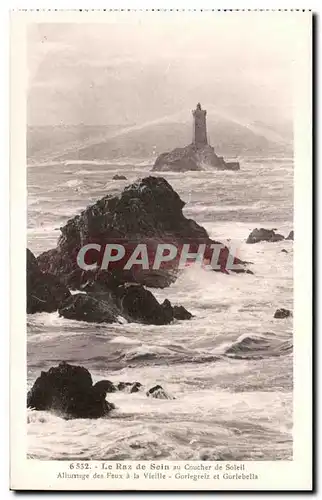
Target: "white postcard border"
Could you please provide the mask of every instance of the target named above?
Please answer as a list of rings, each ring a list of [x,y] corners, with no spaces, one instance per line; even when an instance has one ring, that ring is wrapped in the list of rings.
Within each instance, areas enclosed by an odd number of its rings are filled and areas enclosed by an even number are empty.
[[[311,81],[312,77],[311,34],[312,16],[310,12],[277,13],[267,12],[256,15],[293,15],[296,35],[296,57],[294,61],[294,107],[295,111],[294,130],[295,158],[294,183],[295,210],[294,223],[295,236],[294,245],[294,439],[293,461],[258,461],[244,462],[248,473],[258,474],[258,480],[178,481],[172,478],[165,480],[110,480],[103,483],[96,479],[64,481],[56,477],[59,472],[69,472],[68,461],[39,461],[26,458],[27,443],[26,430],[26,311],[25,276],[26,222],[26,74],[26,43],[25,32],[28,22],[116,22],[119,12],[44,12],[17,12],[12,14],[11,31],[11,137],[10,154],[11,171],[10,176],[11,190],[10,211],[11,219],[10,223],[11,261],[10,265],[11,281],[10,403],[11,478],[10,483],[11,489],[46,490],[204,490],[310,490],[312,485],[312,260],[312,124]],[[225,466],[226,462],[165,462],[170,467],[181,464],[220,464]],[[139,16],[146,13],[135,12],[122,14]],[[181,14],[167,12],[159,15],[175,16]],[[101,462],[90,462],[94,466],[100,466]],[[138,464],[126,460],[123,464]],[[221,15],[238,15],[228,12]]]

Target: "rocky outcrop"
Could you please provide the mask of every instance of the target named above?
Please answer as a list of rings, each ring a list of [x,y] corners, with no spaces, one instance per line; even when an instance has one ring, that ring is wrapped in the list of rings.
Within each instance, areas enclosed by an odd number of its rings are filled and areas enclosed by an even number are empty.
[[[150,287],[167,287],[176,279],[181,249],[184,244],[190,244],[190,252],[196,252],[200,244],[208,245],[204,256],[211,258],[209,248],[212,243],[219,243],[210,239],[205,229],[194,221],[185,217],[181,211],[185,204],[167,181],[161,177],[150,176],[128,186],[117,196],[107,195],[67,222],[62,228],[57,247],[41,254],[37,259],[38,265],[43,272],[54,274],[68,286],[79,290],[98,282],[101,289],[112,289],[127,282],[144,284]],[[177,247],[178,253],[175,259],[161,264],[160,269],[152,269],[158,243],[169,243]],[[138,244],[147,244],[149,264],[149,269],[143,269],[137,264],[127,271],[123,267]],[[119,244],[124,246],[126,250],[124,257],[118,261],[110,263],[107,270],[100,269],[106,244]],[[86,244],[100,244],[101,251],[94,250],[86,252],[86,264],[97,264],[97,270],[83,271],[77,263],[77,256],[80,249]],[[221,249],[219,258],[220,270],[225,272],[229,254],[229,250],[225,247]],[[240,260],[235,258],[234,264],[242,264]]]
[[[89,294],[79,293],[71,296],[65,301],[63,302],[58,310],[59,315],[67,319],[89,322],[90,323],[110,323],[117,322],[117,315],[115,307],[111,306],[110,302],[101,299]]]
[[[179,320],[188,320],[192,318],[193,316],[185,307],[181,306],[174,306],[173,309],[173,318]],[[172,307],[171,304],[168,299],[165,299],[162,305],[164,308],[168,308]]]
[[[163,153],[157,157],[152,170],[155,171],[174,171],[179,172],[203,170],[210,167],[219,170],[239,170],[240,166],[238,162],[226,163],[222,156],[217,156],[212,146],[206,144],[204,145],[191,144],[182,148],[176,148],[170,152]]]
[[[91,373],[86,368],[69,364],[65,362],[61,362],[58,366],[50,368],[47,372],[42,371],[40,376],[36,380],[27,395],[27,407],[31,409],[42,411],[50,411],[66,419],[84,418],[89,419],[94,419],[107,416],[111,410],[115,409],[115,404],[106,401],[106,395],[119,391],[123,391],[132,394],[140,392],[144,389],[143,385],[139,382],[120,382],[115,384],[109,380],[101,380],[93,384]],[[159,384],[146,391],[146,396],[159,399],[175,399],[164,390]]]
[[[289,234],[286,239],[287,240],[292,240],[293,242],[294,238],[294,230],[291,230]]]
[[[126,176],[117,174],[113,176],[112,179],[113,180],[127,180]]]
[[[70,296],[61,306],[58,311],[60,316],[70,319],[95,323],[109,323],[118,322],[120,316],[131,322],[137,322],[145,324],[163,325],[171,323],[175,319],[189,320],[192,316],[186,309],[181,306],[176,306],[172,307],[171,303],[166,299],[161,305],[151,292],[141,285],[135,284],[125,284],[117,287],[113,292],[91,293],[80,293]]]
[[[58,309],[59,315],[67,319],[96,323],[109,323],[118,322],[119,315],[131,322],[160,325],[167,324],[176,319],[189,319],[193,316],[182,306],[174,306],[166,299],[162,305],[158,302],[152,293],[141,285],[133,284],[118,285],[111,279],[104,282],[108,284],[109,290],[104,286],[100,289],[100,281],[88,283],[85,288],[88,293],[79,293],[71,295],[70,291],[56,276],[40,271],[36,257],[27,248],[27,313],[43,312],[52,312]]]
[[[246,243],[251,244],[257,243],[263,241],[272,242],[276,242],[284,240],[284,236],[280,234],[276,233],[274,229],[268,229],[262,228],[258,229],[256,228],[251,232],[246,241]]]
[[[288,317],[292,316],[292,312],[290,310],[282,308],[278,309],[277,309],[274,314],[274,318],[279,319],[284,319]]]
[[[126,318],[142,323],[149,324],[162,325],[169,324],[174,318],[173,309],[169,301],[169,307],[163,307],[149,290],[147,290],[141,285],[126,284],[118,287],[116,292],[117,300],[121,310],[122,315]]]
[[[46,372],[41,372],[27,396],[27,407],[37,410],[50,411],[57,413],[65,418],[98,418],[106,416],[115,406],[105,400],[109,385],[101,382],[93,385],[91,374],[86,368],[72,365],[62,362],[56,367],[52,367]]]
[[[27,248],[27,259],[26,263],[27,273],[27,313],[30,314],[40,312],[52,312],[56,310],[62,301],[69,297],[70,293],[67,287],[55,276],[49,273],[41,271],[38,265],[37,260],[31,251]]]

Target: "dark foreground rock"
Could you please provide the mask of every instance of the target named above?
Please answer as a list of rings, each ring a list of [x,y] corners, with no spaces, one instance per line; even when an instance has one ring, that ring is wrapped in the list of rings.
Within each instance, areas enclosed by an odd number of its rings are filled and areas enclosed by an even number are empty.
[[[128,186],[117,196],[106,196],[87,208],[79,215],[69,220],[62,228],[57,247],[41,254],[37,259],[40,269],[53,274],[63,281],[68,287],[81,290],[90,282],[99,282],[101,288],[112,289],[127,282],[138,283],[152,287],[168,287],[177,278],[179,261],[183,244],[190,244],[189,252],[196,252],[200,244],[206,244],[205,259],[211,260],[210,246],[214,243],[219,243],[209,238],[206,230],[194,221],[185,217],[181,211],[185,204],[167,181],[161,177],[147,177]],[[142,265],[135,265],[127,270],[123,268],[139,243],[147,246],[149,264],[148,269],[142,269]],[[124,246],[126,251],[123,258],[114,262],[110,262],[107,270],[102,270],[101,265],[105,248],[109,244],[119,244]],[[173,260],[161,263],[160,269],[152,269],[159,243],[175,245],[178,252]],[[94,249],[87,252],[85,262],[97,268],[90,270],[82,270],[78,264],[77,257],[80,249],[89,244],[97,244],[101,250]],[[219,271],[225,272],[229,253],[228,247],[223,247],[220,252],[219,261]],[[243,264],[241,260],[235,258],[234,264]]]
[[[218,170],[239,170],[240,166],[238,162],[225,162],[222,156],[217,156],[213,147],[207,144],[203,145],[198,145],[193,143],[181,148],[176,148],[170,152],[163,153],[157,157],[152,170],[155,171],[174,171],[179,172],[203,170],[208,167],[211,167]]]
[[[289,235],[287,236],[286,240],[292,240],[293,242],[294,238],[294,231],[292,231],[294,230],[290,231]]]
[[[272,242],[276,242],[284,240],[284,236],[280,234],[276,233],[274,229],[268,229],[262,228],[258,229],[256,228],[251,232],[246,241],[246,243],[251,244],[257,243],[263,241]]]
[[[49,273],[42,272],[39,267],[36,258],[31,251],[27,248],[27,260],[26,264],[27,272],[27,313],[30,314],[40,312],[53,312],[59,307],[60,303],[70,296],[70,293],[67,287],[55,276]]]
[[[165,300],[161,305],[157,300],[152,293],[141,285],[135,284],[125,284],[117,287],[113,292],[91,293],[86,294],[82,293],[75,294],[66,299],[61,305],[58,311],[60,316],[70,319],[95,323],[108,323],[119,322],[120,316],[131,322],[137,322],[145,324],[163,325],[171,323],[175,319],[179,319],[184,320],[189,319],[193,316],[182,306],[172,306],[169,300]]]
[[[40,376],[36,380],[32,388],[28,393],[27,398],[27,407],[39,410],[52,411],[59,414],[65,418],[98,418],[106,416],[115,406],[105,400],[106,394],[108,392],[108,384],[103,384],[99,382],[93,386],[91,374],[86,368],[72,365],[62,362],[56,367],[52,367],[46,372],[42,371]]]
[[[112,179],[113,180],[127,180],[126,176],[122,175],[119,175],[117,174],[113,176]]]
[[[65,362],[61,362],[58,366],[50,368],[47,372],[43,371],[27,394],[27,407],[35,410],[44,411],[51,411],[66,419],[85,418],[93,419],[107,416],[111,410],[115,409],[115,404],[106,401],[106,395],[118,391],[122,391],[134,394],[143,391],[143,385],[139,382],[121,382],[117,384],[113,384],[110,380],[101,380],[93,385],[91,374],[86,368],[79,366],[71,365]],[[174,399],[159,384],[146,391],[146,396],[161,399]]]
[[[279,319],[283,319],[292,316],[292,312],[290,310],[282,308],[275,310],[274,318]]]

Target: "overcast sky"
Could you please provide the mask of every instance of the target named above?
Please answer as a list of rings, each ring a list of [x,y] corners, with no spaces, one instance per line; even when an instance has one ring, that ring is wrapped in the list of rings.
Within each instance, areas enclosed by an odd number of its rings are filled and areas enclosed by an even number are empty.
[[[178,113],[190,120],[190,111],[199,100],[204,107],[233,116],[243,116],[250,120],[261,120],[268,125],[291,119],[292,94],[291,75],[295,31],[292,27],[292,19],[277,11],[272,18],[263,13],[246,22],[242,22],[242,13],[236,17],[229,13],[177,15],[147,16],[141,14],[141,20],[119,15],[119,23],[83,24],[33,24],[28,28],[28,121],[30,125],[76,124],[81,123],[98,125],[143,123],[147,121]]]

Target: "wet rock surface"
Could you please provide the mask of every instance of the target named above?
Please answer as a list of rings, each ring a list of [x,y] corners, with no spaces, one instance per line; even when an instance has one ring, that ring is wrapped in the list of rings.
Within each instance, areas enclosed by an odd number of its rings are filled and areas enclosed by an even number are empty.
[[[98,418],[106,416],[115,406],[105,400],[107,391],[104,384],[97,384],[93,385],[90,372],[85,367],[71,365],[62,361],[57,367],[50,368],[47,372],[43,371],[34,384],[27,396],[27,407],[37,410],[50,411],[54,412],[65,418]]]
[[[277,309],[274,314],[274,318],[278,319],[282,319],[293,316],[292,315],[292,312],[290,310],[283,308],[279,308],[281,309]]]
[[[211,259],[210,245],[217,242],[209,238],[207,231],[191,219],[187,219],[181,212],[185,204],[171,186],[164,178],[150,176],[129,185],[117,196],[107,195],[70,220],[61,229],[61,234],[56,248],[42,253],[37,259],[40,270],[46,273],[52,273],[70,288],[81,290],[90,283],[99,282],[100,287],[107,290],[128,282],[163,288],[168,286],[176,280],[181,251],[184,244],[190,244],[189,251],[196,252],[201,244],[206,244],[205,258]],[[174,245],[178,251],[176,257],[170,261],[162,263],[159,269],[152,269],[159,243]],[[139,243],[147,246],[149,266],[146,270],[140,265],[134,265],[129,269],[124,268]],[[112,245],[119,244],[125,248],[125,255],[121,259],[109,263],[108,269],[101,269],[105,249],[108,244]],[[97,268],[82,270],[77,259],[80,249],[89,244],[99,245],[99,249],[89,249],[86,254],[86,264]],[[229,254],[228,247],[222,246],[219,258],[219,271],[225,271]],[[235,258],[235,264],[243,264],[241,260]],[[246,272],[242,265],[240,272]]]
[[[58,310],[59,315],[67,319],[89,322],[90,323],[110,323],[117,322],[117,316],[115,307],[112,307],[109,302],[88,294],[79,293],[71,296],[65,301],[63,302]]]
[[[218,170],[239,170],[240,166],[238,162],[225,162],[222,156],[217,156],[213,147],[207,144],[199,146],[195,144],[190,144],[182,148],[176,148],[169,152],[163,153],[157,157],[152,170],[155,171],[171,171],[180,172],[205,170],[208,166]]]
[[[284,240],[284,236],[280,234],[276,233],[274,229],[269,229],[261,228],[259,229],[255,228],[250,234],[245,242],[249,244],[254,244],[263,241],[272,242],[276,242]]]
[[[27,313],[31,314],[39,312],[54,312],[64,300],[70,296],[70,293],[66,285],[63,284],[56,276],[46,272],[42,272],[39,267],[36,258],[31,251],[27,249],[27,300]]]
[[[165,325],[171,323],[174,319],[183,320],[191,319],[192,315],[183,306],[172,306],[169,300],[165,300],[161,305],[157,300],[152,293],[141,285],[135,284],[127,284],[118,286],[113,292],[91,293],[82,293],[74,294],[69,297],[63,302],[58,310],[60,316],[70,319],[92,323],[110,323],[119,322],[120,316],[130,322],[138,322],[144,324]]]
[[[106,401],[106,395],[120,391],[126,392],[130,394],[141,392],[144,388],[140,382],[121,382],[115,384],[109,380],[100,380],[93,385],[92,377],[89,371],[85,368],[81,366],[72,365],[62,361],[58,366],[50,368],[47,372],[42,371],[40,376],[36,380],[27,395],[27,407],[36,410],[53,412],[66,419],[85,418],[93,419],[107,416],[111,410],[115,409],[115,405]],[[159,384],[146,391],[146,396],[160,399],[174,399]]]
[[[127,180],[126,176],[117,174],[113,176],[112,179],[113,180]]]
[[[168,400],[175,399],[175,398],[166,392],[161,385],[156,385],[148,390],[146,394],[149,397],[157,399],[166,399]]]

